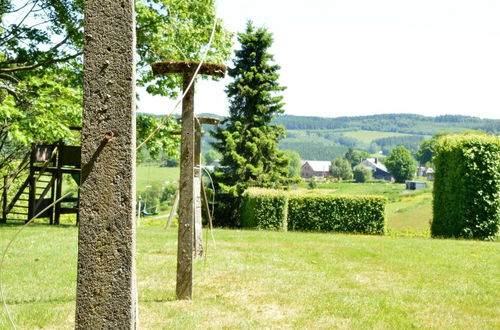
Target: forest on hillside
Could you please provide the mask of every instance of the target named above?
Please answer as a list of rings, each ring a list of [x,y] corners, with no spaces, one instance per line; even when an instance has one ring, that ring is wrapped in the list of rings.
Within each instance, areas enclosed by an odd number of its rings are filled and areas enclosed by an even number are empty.
[[[422,141],[431,137],[436,134],[445,132],[456,133],[468,130],[480,130],[492,134],[500,134],[500,120],[490,119],[483,119],[475,117],[455,115],[447,115],[432,117],[413,114],[381,114],[368,116],[328,118],[304,116],[280,115],[272,123],[286,127],[286,136],[280,143],[280,149],[285,150],[293,150],[298,152],[302,159],[313,160],[330,160],[334,158],[343,156],[349,147],[375,154],[375,153],[387,155],[395,146],[403,146],[408,149],[414,154],[418,149]],[[214,142],[209,133],[203,137],[202,145],[203,153],[211,149],[210,142]],[[207,113],[199,115],[215,117],[223,121],[224,117]],[[214,126],[203,125],[204,131],[210,131]]]
[[[438,132],[459,132],[470,129],[479,130],[494,134],[500,134],[500,120],[490,119],[483,119],[469,116],[453,115],[445,115],[434,117],[412,114],[378,114],[380,115],[329,118],[302,116],[282,115],[275,119],[275,123],[283,126],[288,130],[366,130],[390,132],[395,132],[418,135],[433,135]]]

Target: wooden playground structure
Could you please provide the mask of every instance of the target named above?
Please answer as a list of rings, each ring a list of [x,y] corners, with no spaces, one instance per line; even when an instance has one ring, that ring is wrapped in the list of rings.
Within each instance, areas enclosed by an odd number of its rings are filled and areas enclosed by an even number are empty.
[[[0,222],[5,224],[9,221],[28,221],[33,217],[61,198],[63,191],[63,182],[69,174],[76,183],[80,185],[81,161],[81,146],[66,146],[62,141],[54,144],[34,144],[22,161],[15,173],[9,177],[4,177],[2,196],[2,215]],[[79,192],[77,192],[75,197],[66,197],[42,213],[38,218],[48,218],[51,225],[60,223],[61,214],[76,214],[78,224]],[[27,177],[9,201],[9,190],[13,189],[12,185],[15,179]]]

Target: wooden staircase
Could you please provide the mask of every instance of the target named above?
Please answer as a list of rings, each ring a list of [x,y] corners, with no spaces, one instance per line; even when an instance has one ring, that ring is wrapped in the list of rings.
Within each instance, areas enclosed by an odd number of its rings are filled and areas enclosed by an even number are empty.
[[[23,161],[18,171],[13,176],[4,179],[4,186],[2,198],[2,216],[0,222],[5,223],[9,221],[28,221],[33,217],[43,211],[37,218],[49,218],[50,224],[59,224],[61,214],[74,213],[78,214],[78,209],[79,197],[68,197],[52,206],[49,206],[60,198],[62,194],[63,174],[79,175],[80,171],[80,147],[68,146],[58,143],[59,144],[49,145],[40,144],[34,145],[31,151]],[[8,190],[14,179],[23,177],[27,177],[17,191],[13,198],[8,203]],[[71,203],[75,205],[71,207],[63,207],[63,203],[66,204]],[[25,162],[27,158],[30,162]]]

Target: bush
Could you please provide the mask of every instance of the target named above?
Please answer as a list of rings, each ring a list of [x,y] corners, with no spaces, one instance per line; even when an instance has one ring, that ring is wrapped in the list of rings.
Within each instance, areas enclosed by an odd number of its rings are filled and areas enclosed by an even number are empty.
[[[433,237],[454,237],[480,239],[494,239],[499,230],[500,214],[500,138],[486,135],[450,135],[439,139],[435,149],[436,153],[434,160],[435,170],[436,169],[433,196],[433,220],[431,226],[431,233]]]
[[[288,227],[287,224],[288,198],[286,194],[282,191],[261,189],[257,188],[249,188],[243,195],[241,222],[243,227],[286,231]]]
[[[161,194],[160,201],[160,203],[167,202],[168,205],[172,205],[174,201],[174,199],[178,189],[178,185],[174,184],[168,184],[166,185],[165,185]]]
[[[309,180],[308,187],[310,189],[316,189],[317,187],[317,183],[315,179],[316,178],[312,178]]]
[[[363,183],[368,181],[372,179],[372,170],[367,167],[362,165],[359,165],[354,168],[353,173],[353,177],[356,183]]]
[[[375,196],[346,196],[324,195],[291,195],[289,201],[288,226],[289,230],[312,231],[360,233],[365,234],[384,234],[385,230],[385,210],[386,198]]]
[[[386,198],[376,196],[342,196],[311,194],[303,195],[282,191],[259,189],[252,188],[246,191],[244,195],[241,218],[243,227],[264,229],[312,231],[361,233],[366,234],[384,234],[385,230],[385,214],[384,214]]]

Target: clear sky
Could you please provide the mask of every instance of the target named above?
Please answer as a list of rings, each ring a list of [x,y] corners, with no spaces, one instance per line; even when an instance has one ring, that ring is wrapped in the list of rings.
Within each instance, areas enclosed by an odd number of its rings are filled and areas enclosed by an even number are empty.
[[[329,117],[363,115],[385,113],[415,113],[425,115],[458,114],[500,119],[500,0],[278,0],[217,0],[218,16],[222,18],[228,30],[243,31],[247,20],[251,20],[258,26],[263,26],[273,33],[275,42],[271,50],[277,63],[282,67],[280,83],[288,88],[284,94],[287,114]],[[227,114],[227,103],[223,89],[230,80],[226,79],[218,82],[198,82],[195,108],[197,113],[204,112]],[[166,113],[171,111],[174,103],[165,98],[148,96],[140,91],[139,112]]]

